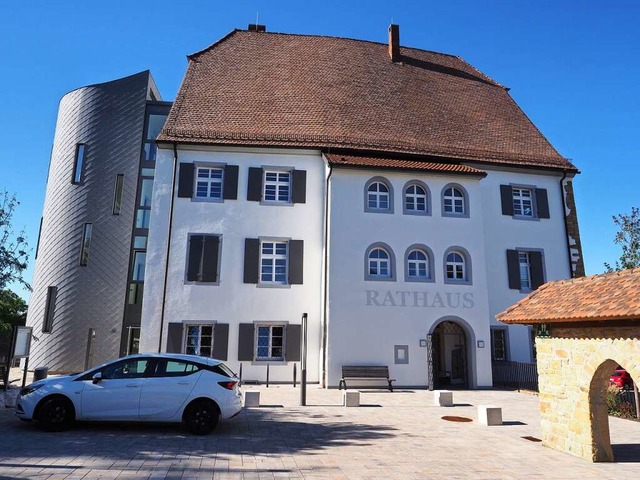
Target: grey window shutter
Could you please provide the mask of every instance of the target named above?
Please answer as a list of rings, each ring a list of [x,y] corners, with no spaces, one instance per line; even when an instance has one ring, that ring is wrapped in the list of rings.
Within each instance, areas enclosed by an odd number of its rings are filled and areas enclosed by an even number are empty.
[[[537,214],[538,218],[543,218],[547,219],[550,218],[547,191],[546,189],[536,188],[535,190]]]
[[[529,252],[530,265],[530,269],[532,285],[532,289],[536,289],[544,283],[543,257],[541,252]]]
[[[289,284],[294,285],[298,285],[303,284],[303,268],[304,246],[304,242],[301,240],[290,240],[289,243]]]
[[[228,346],[229,328],[229,324],[216,323],[214,327],[213,344],[213,349],[212,356],[217,359],[226,361],[228,358]]]
[[[182,353],[183,323],[169,323],[168,326],[167,344],[166,353]]]
[[[224,169],[224,176],[223,195],[224,199],[237,199],[238,181],[238,175],[239,167],[236,165],[226,165]]]
[[[254,324],[250,323],[240,323],[239,326],[238,359],[240,361],[254,361]]]
[[[292,203],[306,203],[306,171],[302,170],[294,170],[292,173]]]
[[[301,357],[301,325],[297,324],[288,324],[286,331],[286,344],[285,361],[300,361]]]
[[[509,185],[500,185],[501,200],[502,208],[502,215],[514,216],[513,204],[513,200],[512,187]]]
[[[189,239],[188,265],[187,274],[187,281],[202,281],[199,279],[202,256],[204,235],[192,235]]]
[[[257,168],[251,167],[248,174],[248,183],[247,200],[260,202],[262,199],[262,189],[263,171],[261,168]]]
[[[219,245],[219,236],[205,236],[204,239],[202,265],[202,282],[216,282],[217,280],[218,259]]]
[[[194,172],[194,163],[180,163],[179,168],[178,196],[182,198],[190,198],[193,196]]]
[[[244,271],[244,283],[251,283],[255,284],[259,283],[259,267],[260,247],[260,243],[259,239],[246,238],[245,242]]]
[[[519,290],[521,289],[519,262],[518,250],[507,250],[508,277],[509,283],[509,288]]]

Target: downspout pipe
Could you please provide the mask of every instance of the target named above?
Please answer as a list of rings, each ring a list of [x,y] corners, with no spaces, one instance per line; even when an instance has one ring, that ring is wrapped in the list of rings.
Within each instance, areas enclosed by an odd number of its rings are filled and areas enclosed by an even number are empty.
[[[163,284],[163,293],[161,305],[160,327],[160,331],[158,343],[158,353],[161,353],[162,349],[162,343],[165,315],[168,278],[169,262],[171,244],[173,216],[175,198],[176,180],[176,174],[178,167],[178,160],[177,143],[173,141],[174,162],[172,172],[172,183],[169,216],[168,234],[165,255],[164,277]]]
[[[567,177],[567,170],[563,168],[563,175],[560,181],[560,190],[562,202],[563,212],[563,218],[565,230],[565,235],[567,250],[569,265],[569,269],[571,278],[575,277],[573,269],[572,258],[567,219],[567,207],[565,197],[565,193],[564,182]]]
[[[328,324],[328,316],[327,312],[328,302],[328,275],[329,245],[328,241],[329,237],[329,186],[330,180],[333,170],[330,164],[329,167],[329,173],[326,179],[325,192],[325,208],[324,243],[324,283],[323,287],[324,291],[323,324],[322,335],[322,387],[327,388],[327,370],[326,366],[327,356]]]

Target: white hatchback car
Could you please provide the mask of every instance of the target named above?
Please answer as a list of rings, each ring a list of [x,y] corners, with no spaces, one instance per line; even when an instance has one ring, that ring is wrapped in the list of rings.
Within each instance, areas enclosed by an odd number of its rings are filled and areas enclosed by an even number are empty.
[[[69,427],[74,420],[102,421],[183,422],[191,434],[209,434],[216,426],[219,418],[228,419],[238,414],[242,410],[241,394],[238,387],[239,380],[231,370],[218,360],[192,355],[170,354],[136,354],[113,361],[79,374],[45,379],[33,383],[22,389],[17,399],[15,413],[21,419],[27,421],[36,420],[43,429],[50,431],[58,431]]]

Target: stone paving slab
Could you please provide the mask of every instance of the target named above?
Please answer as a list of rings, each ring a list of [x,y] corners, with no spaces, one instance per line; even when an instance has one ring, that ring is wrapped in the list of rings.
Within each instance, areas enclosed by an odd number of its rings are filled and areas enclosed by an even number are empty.
[[[299,407],[299,390],[289,386],[251,387],[245,389],[260,391],[262,407],[245,409],[238,417],[220,424],[214,434],[203,437],[191,436],[176,425],[80,424],[69,431],[56,434],[41,432],[33,425],[18,421],[9,408],[0,410],[0,480],[12,478],[58,479],[227,479],[250,480],[302,479],[306,480],[449,479],[556,479],[607,479],[632,478],[640,474],[640,423],[610,418],[614,451],[623,451],[625,461],[613,464],[592,464],[521,438],[525,436],[540,437],[537,396],[507,391],[454,391],[454,407],[433,406],[433,392],[418,390],[361,390],[361,407],[342,407],[342,392],[309,386],[306,407]],[[487,428],[477,422],[477,405],[490,404],[502,407],[504,425]],[[441,420],[444,415],[471,418],[473,422],[461,423]]]

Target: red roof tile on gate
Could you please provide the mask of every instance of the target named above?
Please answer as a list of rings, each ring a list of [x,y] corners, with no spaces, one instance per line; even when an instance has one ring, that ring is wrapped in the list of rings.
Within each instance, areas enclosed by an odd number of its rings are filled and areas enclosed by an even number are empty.
[[[452,163],[443,163],[418,160],[382,158],[366,156],[345,155],[331,154],[324,154],[331,166],[338,167],[342,166],[347,167],[365,167],[389,169],[419,170],[423,171],[449,173],[486,176],[486,172],[469,166]]]
[[[491,163],[547,167],[577,171],[573,165],[556,151],[512,99],[505,88],[477,70],[459,57],[411,48],[401,47],[402,63],[390,62],[387,44],[331,37],[252,32],[236,30],[211,46],[190,56],[185,78],[159,140],[192,143],[346,149],[402,153],[472,160]]]
[[[521,323],[526,324],[589,321],[624,320],[640,320],[640,268],[635,269],[547,283],[526,297],[496,316],[498,320],[507,323]]]

